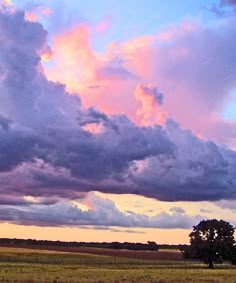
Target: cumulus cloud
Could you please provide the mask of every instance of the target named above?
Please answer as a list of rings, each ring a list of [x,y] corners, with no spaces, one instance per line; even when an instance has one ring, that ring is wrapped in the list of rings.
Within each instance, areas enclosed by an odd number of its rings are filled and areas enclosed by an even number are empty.
[[[40,24],[25,22],[23,12],[1,14],[0,23],[6,38],[1,50],[3,71],[0,88],[2,92],[0,99],[1,123],[2,127],[1,152],[1,171],[9,171],[24,163],[35,163],[35,160],[40,160],[59,170],[58,168],[65,168],[76,178],[75,187],[80,183],[78,191],[87,191],[95,186],[91,180],[105,180],[110,178],[119,183],[126,177],[129,164],[134,159],[142,159],[152,155],[160,154],[165,152],[169,154],[172,150],[172,144],[161,127],[149,128],[139,128],[123,115],[108,116],[93,108],[82,109],[79,96],[66,93],[64,86],[58,83],[54,83],[47,80],[40,68],[40,52],[46,45],[46,38],[47,34]],[[81,127],[90,123],[104,124],[104,129],[101,134],[95,136],[86,131]],[[52,180],[52,174],[44,172],[50,177],[39,178],[40,174],[36,174],[37,182],[42,182],[42,186],[47,185],[47,180]],[[17,36],[14,34],[17,25]]]
[[[155,87],[150,84],[146,85],[142,84],[138,84],[134,92],[134,96],[137,100],[141,102],[141,106],[137,111],[137,115],[142,117],[141,118],[141,122],[143,125],[164,124],[168,113],[160,111],[160,107],[163,103],[164,95],[158,91]]]
[[[176,149],[174,155],[167,157],[159,156],[154,158],[150,157],[143,161],[136,161],[133,170],[134,171],[133,178],[136,183],[141,183],[143,188],[148,188],[148,193],[158,194],[158,198],[164,200],[201,200],[226,199],[231,197],[235,199],[235,173],[235,163],[236,153],[222,146],[218,146],[213,141],[205,141],[196,137],[188,130],[182,130],[175,121],[168,119],[165,128],[171,140],[175,142]]]
[[[107,114],[125,112],[131,120],[145,125],[165,120],[167,114],[174,119],[180,122],[183,127],[192,129],[194,133],[226,143],[231,147],[236,138],[236,130],[235,121],[230,122],[222,118],[222,112],[229,101],[232,92],[235,88],[235,54],[234,50],[235,44],[235,15],[234,10],[235,6],[233,1],[223,1],[215,7],[221,12],[226,13],[228,17],[223,17],[208,25],[192,20],[184,20],[177,24],[163,28],[154,34],[138,36],[127,40],[125,42],[115,41],[109,44],[104,53],[96,52],[91,48],[89,27],[85,24],[78,25],[53,39],[55,48],[54,63],[45,69],[50,78],[62,81],[67,84],[67,89],[79,92],[85,106],[96,105]],[[155,109],[148,115],[143,102],[132,95],[140,82],[147,87],[146,82],[150,82],[157,86],[159,92],[165,94],[165,102],[161,108]],[[59,71],[62,65],[65,70],[63,73]],[[151,102],[148,107],[155,106]],[[162,112],[159,119],[157,113]],[[139,114],[137,118],[137,109]]]
[[[31,204],[22,209],[11,206],[2,208],[2,219],[31,224],[39,216],[38,224],[53,223],[57,225],[111,225],[135,226],[150,225],[147,227],[156,227],[156,223],[162,227],[167,223],[172,227],[182,225],[188,226],[192,220],[176,210],[173,214],[162,213],[152,218],[142,215],[126,215],[118,211],[110,201],[106,202],[106,207],[96,199],[96,211],[85,212],[65,200],[83,198],[85,193],[94,190],[110,193],[132,193],[164,200],[215,200],[236,198],[236,153],[211,141],[203,140],[193,135],[191,131],[184,130],[170,117],[162,126],[154,123],[150,126],[139,126],[134,123],[124,114],[109,115],[93,107],[83,109],[79,95],[67,92],[65,85],[49,81],[45,75],[40,59],[43,52],[50,49],[47,43],[47,33],[39,23],[26,21],[23,12],[0,12],[0,35],[2,44],[0,51],[0,64],[1,70],[0,85],[0,195],[4,198],[10,194],[18,199],[9,199],[8,204],[19,201],[24,205],[24,196],[31,196],[41,198],[41,204]],[[164,95],[154,87],[141,84],[138,89],[139,93],[138,98],[146,106],[144,98],[150,101],[150,107],[161,106]],[[100,130],[96,133],[87,130],[86,126],[91,124],[101,125]],[[110,210],[114,212],[114,221],[106,216]],[[86,59],[90,60],[88,53]],[[47,220],[49,214],[51,219]]]
[[[235,88],[235,74],[236,64],[234,48],[235,44],[235,14],[207,25],[191,20],[180,21],[179,24],[172,25],[159,31],[146,41],[144,41],[142,36],[133,38],[121,43],[117,43],[113,49],[115,55],[120,54],[124,59],[125,65],[123,66],[145,81],[154,82],[160,91],[165,94],[165,102],[163,106],[163,111],[167,112],[172,118],[180,122],[183,127],[192,129],[196,134],[200,133],[208,138],[210,137],[228,143],[231,139],[236,137],[236,130],[235,122],[230,123],[222,118],[221,114],[230,98],[231,93]]]

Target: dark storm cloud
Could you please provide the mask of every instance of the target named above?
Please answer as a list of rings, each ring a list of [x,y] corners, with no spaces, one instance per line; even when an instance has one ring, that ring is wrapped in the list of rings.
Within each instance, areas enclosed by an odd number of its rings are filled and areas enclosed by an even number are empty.
[[[176,122],[169,119],[166,125],[166,130],[170,138],[175,144],[175,151],[173,155],[166,157],[161,155],[154,158],[147,159],[144,164],[137,162],[134,168],[133,180],[138,184],[144,188],[148,188],[147,194],[153,195],[157,194],[159,199],[164,200],[213,200],[236,197],[236,152],[228,149],[222,146],[217,146],[214,142],[202,140],[193,135],[189,130],[182,130]],[[145,195],[145,189],[143,191]]]
[[[9,127],[12,121],[3,117],[4,116],[0,116],[0,126],[3,128],[1,129],[6,131],[9,130]]]
[[[0,122],[2,126],[0,129],[0,172],[8,171],[12,169],[19,164],[26,162],[30,162],[34,157],[35,148],[37,144],[37,134],[33,132],[33,131],[15,124],[9,124],[7,119],[5,119],[2,117]]]
[[[68,94],[62,84],[48,81],[43,72],[39,55],[49,48],[47,44],[47,33],[40,24],[26,22],[22,12],[0,13],[0,37],[1,41],[0,56],[1,73],[0,83],[0,193],[4,196],[8,195],[44,197],[44,206],[35,206],[32,213],[12,207],[8,207],[10,215],[17,215],[31,223],[42,213],[41,223],[47,223],[42,207],[48,215],[52,213],[51,209],[68,212],[72,210],[73,225],[78,224],[77,217],[85,218],[85,224],[96,224],[96,218],[89,222],[89,215],[68,204],[60,202],[61,199],[78,199],[86,192],[93,190],[111,193],[132,193],[164,200],[215,200],[236,198],[236,153],[211,141],[200,140],[189,131],[184,130],[170,118],[164,127],[157,125],[150,127],[141,127],[134,124],[123,114],[107,115],[95,108],[83,109],[79,96],[75,94]],[[132,225],[124,221],[134,221],[131,214],[127,220],[127,216],[122,215],[122,221],[109,222],[97,220],[98,225],[119,225],[124,222],[126,226]],[[97,134],[87,131],[85,127],[90,124],[101,125],[101,129]],[[68,219],[56,219],[56,213],[50,221],[63,226]],[[163,104],[163,94],[157,92],[155,99],[157,104]],[[156,220],[163,219],[172,221],[169,215],[161,214]],[[5,207],[1,214],[4,219],[8,218]],[[53,206],[49,206],[52,197],[57,200]],[[178,219],[182,219],[181,213],[175,212]]]

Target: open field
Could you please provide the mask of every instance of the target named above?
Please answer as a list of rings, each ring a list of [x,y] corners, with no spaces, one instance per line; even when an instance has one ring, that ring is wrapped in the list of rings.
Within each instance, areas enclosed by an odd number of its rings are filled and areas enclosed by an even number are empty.
[[[107,282],[116,283],[120,282],[167,283],[173,282],[184,283],[190,282],[195,283],[236,283],[236,266],[228,265],[217,266],[214,270],[207,269],[205,265],[195,262],[180,260],[148,259],[140,259],[129,257],[123,257],[93,254],[51,251],[16,248],[0,248],[0,282],[23,282],[27,283],[40,282],[50,283],[79,282],[96,282],[102,283]],[[173,252],[168,253],[173,255]]]
[[[158,260],[182,260],[182,255],[180,251],[178,250],[173,250],[169,249],[161,250],[159,252],[136,250],[138,251],[132,250],[121,250],[97,248],[85,247],[72,247],[54,246],[50,246],[42,245],[44,246],[36,245],[27,245],[27,249],[39,250],[46,251],[44,250],[51,251],[55,251],[75,253],[89,254],[100,255],[111,256],[131,258],[141,259]],[[22,245],[14,246],[16,245],[8,245],[4,247],[7,248],[24,248],[24,250],[26,246]],[[4,248],[3,245],[2,248]]]

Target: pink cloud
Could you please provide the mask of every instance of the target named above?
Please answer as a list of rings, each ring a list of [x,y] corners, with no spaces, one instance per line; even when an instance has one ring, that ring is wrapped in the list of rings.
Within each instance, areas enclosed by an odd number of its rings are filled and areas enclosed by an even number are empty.
[[[25,11],[25,17],[27,21],[29,21],[33,22],[38,21],[41,17],[45,16],[49,16],[52,12],[52,10],[50,8],[42,6],[43,5],[35,5],[30,9]]]
[[[104,54],[94,51],[91,46],[90,41],[91,32],[93,31],[89,25],[84,24],[80,24],[62,34],[58,35],[53,38],[53,59],[52,64],[48,64],[45,69],[48,78],[54,81],[60,81],[66,84],[68,91],[79,93],[85,107],[96,105],[104,112],[113,114],[119,112],[126,113],[127,115],[135,117],[135,108],[137,104],[132,94],[136,83],[134,81],[135,77],[124,68],[122,60],[108,52]]]
[[[112,19],[109,17],[107,17],[97,23],[94,28],[95,32],[103,33],[107,31],[112,22]]]
[[[91,133],[96,134],[100,133],[102,130],[103,126],[101,124],[93,123],[88,123],[90,124],[85,124],[87,125],[83,126],[83,129]]]
[[[146,38],[138,37],[116,45],[113,49],[116,54],[120,54],[124,59],[125,67],[129,69],[144,81],[149,81],[155,84],[165,95],[165,102],[163,106],[163,110],[169,113],[171,117],[180,122],[183,127],[192,129],[196,133],[213,138],[217,138],[222,141],[227,142],[232,134],[233,128],[225,121],[220,118],[220,114],[224,105],[229,97],[230,91],[236,87],[235,72],[236,67],[235,60],[234,46],[235,42],[233,34],[235,34],[233,27],[235,23],[234,19],[227,19],[214,27],[205,27],[199,23],[185,22],[162,31],[151,37]],[[222,135],[222,124],[228,124],[226,132],[226,135]],[[214,130],[218,128],[218,132]]]
[[[163,94],[157,91],[157,89],[150,84],[146,85],[140,84],[138,84],[134,92],[134,95],[137,100],[141,102],[141,107],[137,109],[137,116],[141,117],[141,125],[165,124],[165,121],[167,117],[167,113],[165,112],[160,111],[160,106],[162,105],[163,101]]]
[[[36,13],[32,11],[26,11],[25,13],[25,17],[27,21],[29,21],[33,22],[38,20],[39,19],[39,15]]]
[[[90,45],[89,39],[91,31],[89,26],[78,24],[69,30],[63,33],[53,37],[53,63],[46,66],[45,71],[50,80],[63,82],[66,86],[69,92],[75,92],[81,94],[84,106],[87,106],[93,103],[89,95],[86,95],[91,91],[97,94],[97,89],[103,88],[103,82],[96,82],[96,70],[98,63],[97,55],[95,54]]]
[[[15,10],[14,6],[12,5],[12,1],[10,0],[0,0],[0,11],[6,11],[6,10],[11,13],[13,13]]]
[[[79,25],[61,35],[54,37],[53,50],[55,48],[54,63],[45,69],[49,79],[62,81],[66,84],[69,91],[79,93],[85,106],[97,105],[99,109],[110,114],[121,112],[129,116],[134,122],[148,124],[152,115],[157,112],[149,96],[142,95],[137,99],[142,103],[142,107],[133,94],[137,92],[136,87],[138,83],[145,84],[149,82],[156,86],[166,97],[160,113],[151,120],[162,124],[167,114],[179,122],[185,128],[190,128],[195,133],[204,137],[216,138],[227,143],[235,136],[233,128],[236,124],[221,120],[220,114],[231,90],[236,87],[235,78],[236,64],[234,48],[235,44],[233,27],[235,23],[235,19],[226,19],[216,26],[205,27],[200,23],[189,21],[180,22],[179,25],[173,25],[154,34],[134,37],[124,42],[115,41],[108,45],[104,53],[95,52],[90,45],[91,27],[84,25]],[[149,111],[150,117],[144,117]],[[101,23],[104,28],[108,23]]]
[[[47,50],[47,33],[41,25],[25,21],[22,11],[11,14],[0,14],[0,27],[3,38],[1,51],[2,81],[1,85],[2,93],[0,107],[1,111],[0,122],[0,150],[1,194],[32,197],[77,199],[86,192],[96,190],[107,193],[123,193],[136,194],[170,201],[183,200],[188,201],[230,199],[235,197],[235,183],[236,153],[211,141],[205,141],[194,136],[190,130],[184,130],[175,120],[168,118],[164,127],[157,125],[150,127],[138,127],[123,114],[109,115],[93,107],[86,109],[82,107],[80,98],[65,91],[65,85],[49,81],[39,69],[41,50]],[[219,72],[216,67],[211,73],[202,67],[201,77],[191,77],[190,72],[194,59],[192,53],[199,58],[203,51],[198,54],[200,48],[198,41],[193,45],[191,36],[191,51],[186,54],[188,61],[183,61],[182,57],[158,57],[159,53],[167,56],[169,49],[173,50],[173,41],[163,48],[153,42],[149,47],[148,59],[153,53],[152,61],[153,65],[143,65],[143,77],[131,70],[132,62],[140,60],[139,56],[132,58],[132,50],[129,50],[129,58],[118,50],[111,57],[92,51],[89,42],[89,30],[82,26],[78,31],[73,29],[69,34],[57,38],[59,43],[54,56],[47,64],[52,64],[59,54],[58,60],[65,60],[65,64],[56,70],[62,76],[69,72],[78,70],[79,77],[78,83],[86,81],[90,84],[90,94],[102,88],[98,84],[104,81],[107,85],[97,99],[102,105],[102,98],[106,107],[112,102],[114,107],[122,109],[127,114],[130,109],[135,116],[137,108],[143,109],[142,115],[146,115],[146,108],[155,116],[156,107],[162,104],[163,96],[151,85],[147,85],[145,81],[157,81],[158,90],[162,92],[167,82],[173,88],[171,92],[166,89],[165,100],[177,97],[182,111],[198,111],[201,100],[211,101],[215,99],[218,105],[221,96],[208,97],[206,90],[196,98],[195,108],[188,110],[189,105],[183,100],[186,87],[193,102],[198,93],[194,91],[199,82],[208,82],[203,86],[208,90],[212,89],[212,77],[216,78],[214,72]],[[104,126],[103,130],[96,135],[84,130],[84,126],[93,123]],[[218,88],[229,87],[231,80],[227,77],[225,81],[215,82]],[[133,92],[138,81],[142,81],[136,95],[139,101],[134,100]],[[204,47],[204,57],[207,40],[198,34]],[[227,61],[227,56],[232,57],[226,52],[220,66]],[[150,68],[153,80],[147,80]],[[165,101],[163,110],[170,109]],[[145,54],[145,46],[141,46],[140,50]],[[225,32],[224,42],[229,43]],[[190,125],[195,125],[190,116]],[[211,48],[211,53],[218,53]],[[16,34],[15,26],[19,27]],[[206,126],[212,125],[206,122]]]
[[[42,9],[42,13],[47,16],[50,16],[48,15],[52,14],[52,9],[47,7]]]

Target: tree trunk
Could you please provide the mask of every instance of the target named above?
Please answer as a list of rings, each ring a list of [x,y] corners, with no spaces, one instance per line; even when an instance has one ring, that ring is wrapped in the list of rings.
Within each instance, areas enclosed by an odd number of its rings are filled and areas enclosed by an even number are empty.
[[[213,263],[213,262],[212,258],[209,258],[208,262],[209,264],[209,268],[212,269],[214,268]]]

